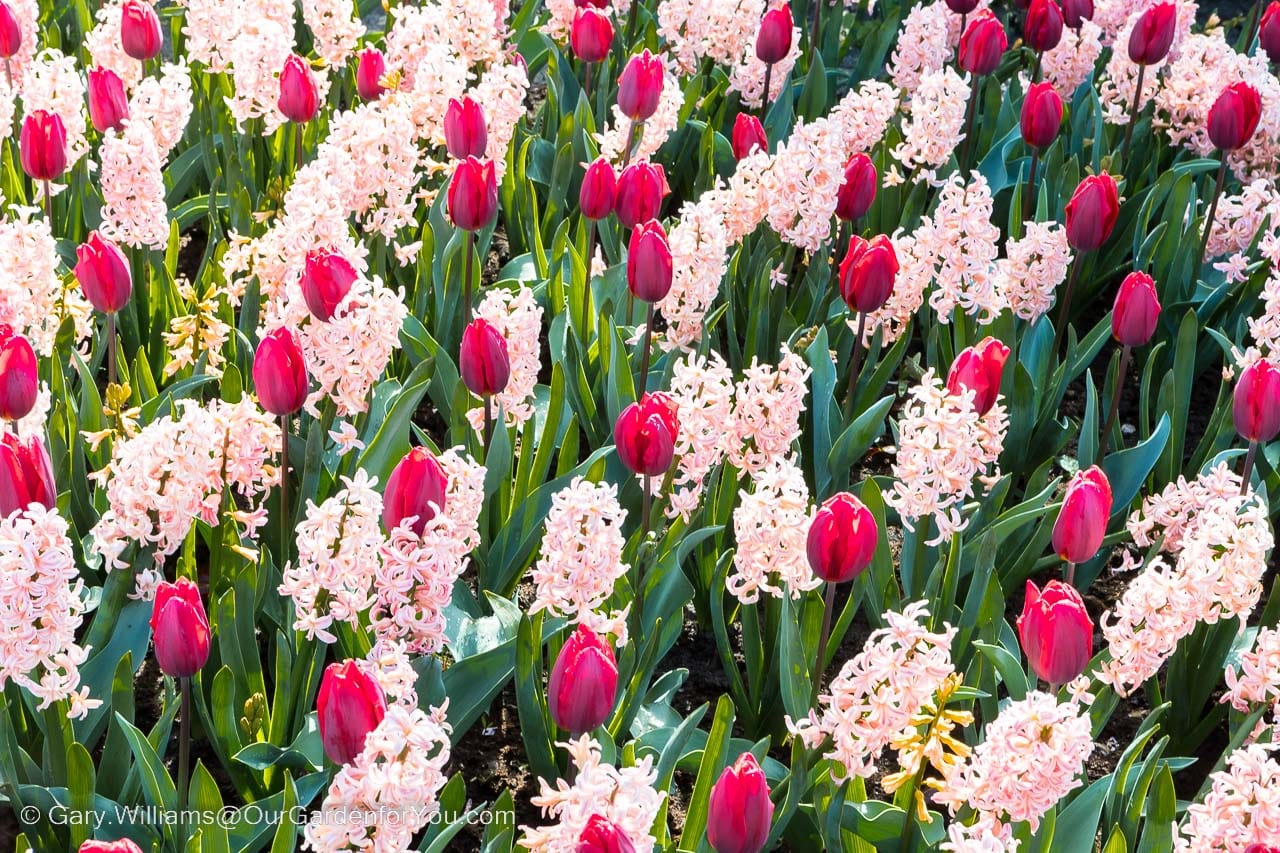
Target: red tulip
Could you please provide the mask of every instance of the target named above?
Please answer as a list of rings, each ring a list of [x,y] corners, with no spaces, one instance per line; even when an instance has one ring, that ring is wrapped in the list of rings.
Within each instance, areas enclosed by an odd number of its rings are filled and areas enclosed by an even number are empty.
[[[762,19],[758,30],[755,48],[757,58],[768,66],[783,60],[791,50],[793,34],[793,19],[789,5],[785,3],[767,10]]]
[[[630,238],[627,262],[627,280],[629,290],[636,298],[648,303],[660,302],[670,290],[673,277],[673,261],[665,229],[657,220],[651,219],[634,229]]]
[[[310,250],[306,256],[300,287],[306,304],[313,317],[323,322],[331,320],[338,306],[348,294],[358,275],[355,269],[339,251],[330,247]]]
[[[252,371],[254,383],[260,403],[265,411],[278,416],[287,416],[298,412],[305,402],[309,387],[308,375],[300,342],[296,334],[288,328],[280,327],[263,337],[255,353]]]
[[[603,219],[613,212],[617,193],[617,177],[611,164],[606,158],[600,157],[586,167],[579,195],[579,203],[582,214],[588,219],[595,220]]]
[[[210,651],[210,628],[198,588],[189,578],[181,577],[174,583],[162,582],[156,587],[152,617],[150,621],[157,662],[162,672],[174,678],[192,677],[207,663]]]
[[[574,853],[635,853],[635,847],[622,829],[617,825],[599,814],[592,814],[579,837]]]
[[[1156,328],[1161,308],[1152,277],[1142,272],[1135,271],[1126,276],[1117,291],[1112,318],[1113,337],[1124,346],[1139,347],[1149,342]]]
[[[132,285],[131,272],[125,256],[116,244],[104,238],[97,230],[90,232],[86,242],[77,247],[77,263],[74,269],[75,275],[85,296],[95,309],[108,314],[117,312],[127,304],[131,295]]]
[[[774,809],[767,780],[754,755],[748,752],[741,755],[733,765],[725,769],[711,790],[707,819],[707,840],[717,853],[759,853],[767,843]]]
[[[640,399],[623,409],[615,424],[615,444],[620,459],[629,470],[640,475],[657,476],[665,474],[672,463],[678,430],[677,408],[673,400],[664,392],[646,393]]]
[[[136,843],[127,838],[109,842],[105,841],[89,840],[84,841],[78,849],[78,853],[143,853]]]
[[[1208,115],[1208,134],[1215,147],[1225,151],[1236,150],[1245,146],[1257,130],[1261,113],[1261,101],[1258,91],[1247,83],[1237,82],[1224,89],[1212,106]]]
[[[1161,2],[1146,8],[1135,23],[1128,42],[1128,53],[1132,62],[1142,65],[1152,65],[1164,59],[1168,53],[1174,38],[1177,22],[1177,9],[1173,2]]]
[[[448,188],[447,203],[448,212],[456,227],[470,231],[477,231],[488,225],[495,217],[497,210],[497,187],[495,167],[492,160],[480,160],[472,155],[457,164]]]
[[[1069,245],[1078,252],[1093,251],[1102,246],[1109,237],[1118,219],[1119,207],[1118,189],[1115,180],[1108,174],[1104,172],[1083,179],[1065,207],[1066,229]]]
[[[1010,354],[1010,348],[994,337],[987,337],[975,345],[967,348],[957,355],[947,378],[947,388],[950,393],[958,396],[968,389],[974,393],[974,409],[980,415],[986,414],[994,405],[999,395],[1004,366]]]
[[[121,27],[120,32],[121,42],[124,52],[134,59],[144,61],[155,58],[159,53],[162,45],[161,24],[155,9],[148,3],[141,0],[125,0],[121,10]]]
[[[645,49],[639,54],[632,56],[620,75],[618,86],[617,103],[623,114],[635,122],[643,122],[652,116],[656,111],[663,87],[665,70],[660,59]]]
[[[98,133],[104,133],[109,129],[120,130],[125,120],[129,118],[129,110],[128,99],[121,79],[114,71],[98,66],[88,71],[88,103],[91,120]]]
[[[974,11],[978,7],[979,0],[946,0],[947,7],[953,12],[957,14],[966,15]]]
[[[1268,846],[1262,843],[1253,843],[1244,849],[1243,853],[1280,853],[1280,847],[1272,846]]]
[[[361,669],[353,659],[340,663],[329,664],[324,671],[317,698],[317,722],[324,751],[331,761],[339,765],[349,764],[362,752],[367,735],[379,725],[385,716],[386,702],[382,690],[375,679]]]
[[[610,0],[574,0],[575,8],[587,8],[608,9],[610,5]]]
[[[58,114],[44,110],[36,110],[26,115],[22,126],[20,138],[20,159],[24,172],[35,181],[51,181],[62,175],[66,168],[67,160],[67,142],[64,124]]]
[[[356,73],[356,82],[357,92],[364,101],[376,101],[388,90],[381,82],[386,74],[386,64],[384,55],[375,48],[365,48],[359,55]]]
[[[570,31],[570,43],[575,56],[584,63],[597,63],[603,61],[609,53],[614,36],[614,30],[609,14],[593,7],[576,8]]]
[[[487,129],[483,109],[480,104],[468,96],[460,98],[451,98],[445,113],[444,122],[444,130],[447,148],[451,156],[460,160],[469,157],[484,158],[487,146]]]
[[[825,581],[839,583],[852,580],[869,566],[874,557],[878,541],[878,530],[875,517],[858,498],[846,492],[841,492],[827,499],[817,511],[809,527],[807,538],[807,554],[810,567],[818,577]]]
[[[1052,685],[1066,684],[1082,674],[1092,656],[1092,641],[1093,625],[1078,591],[1071,586],[1052,579],[1041,592],[1032,581],[1028,580],[1023,611],[1017,622],[1021,643],[1032,669],[1038,677]]]
[[[15,421],[25,417],[33,409],[37,399],[38,384],[37,361],[33,348],[27,338],[16,332],[8,325],[0,324],[0,419]]]
[[[445,508],[448,477],[442,465],[428,449],[419,445],[410,450],[394,468],[384,488],[382,520],[385,528],[389,533],[412,517],[410,528],[415,535],[421,536],[427,524]]]
[[[998,67],[1002,56],[1007,47],[1007,38],[1002,24],[988,9],[984,9],[971,19],[961,37],[959,48],[959,64],[962,69],[976,76],[991,73]]]
[[[658,218],[663,199],[670,191],[663,167],[659,164],[653,164],[643,160],[627,166],[618,177],[615,209],[620,223],[627,228],[634,228],[641,223]]]
[[[1258,34],[1260,47],[1267,54],[1269,61],[1273,64],[1280,62],[1280,0],[1272,0],[1265,9],[1262,16]]]
[[[843,180],[837,195],[836,216],[843,221],[855,221],[867,213],[875,199],[878,186],[878,176],[874,164],[869,156],[863,152],[852,156],[845,166]]]
[[[1062,0],[1061,6],[1065,25],[1072,29],[1080,29],[1084,21],[1092,19],[1094,14],[1094,5],[1093,0]]]
[[[1268,442],[1280,432],[1280,370],[1271,360],[1261,359],[1246,367],[1237,381],[1233,398],[1233,413],[1235,426],[1239,434],[1248,441]]]
[[[35,503],[49,509],[55,508],[57,492],[50,457],[44,442],[36,435],[23,440],[13,433],[7,432],[0,436],[0,518],[6,517]]]
[[[762,124],[758,118],[747,113],[738,113],[732,132],[732,148],[735,158],[739,161],[757,151],[768,152],[768,139]]]
[[[1059,131],[1063,116],[1063,101],[1051,82],[1042,82],[1030,86],[1022,105],[1020,120],[1021,133],[1024,140],[1031,148],[1043,149],[1052,144]]]
[[[1042,52],[1051,50],[1057,46],[1061,40],[1064,24],[1064,19],[1062,11],[1055,0],[1032,0],[1028,9],[1024,27],[1024,41],[1033,51]]]
[[[1103,540],[1112,508],[1112,494],[1109,482],[1101,468],[1094,466],[1076,474],[1066,488],[1063,504],[1053,528],[1052,539],[1054,550],[1064,561],[1074,564],[1087,562],[1097,554]]]
[[[0,0],[0,57],[9,58],[16,56],[21,47],[22,41],[21,23],[10,4],[4,0]]]
[[[892,292],[899,267],[894,246],[886,235],[878,235],[869,241],[855,234],[851,239],[846,254],[839,267],[839,285],[841,296],[852,311],[863,313],[869,313],[882,307]]]
[[[459,369],[463,382],[474,395],[482,397],[500,393],[506,388],[510,373],[510,364],[507,342],[498,329],[481,317],[471,322],[463,332],[460,348]]]
[[[614,706],[618,680],[618,672],[614,652],[604,639],[580,623],[562,648],[549,676],[547,700],[551,716],[556,725],[575,736],[588,732],[603,724],[608,718]]]
[[[309,122],[318,113],[319,107],[318,85],[308,62],[296,54],[290,54],[279,76],[279,92],[277,104],[278,110],[290,121],[299,124]]]

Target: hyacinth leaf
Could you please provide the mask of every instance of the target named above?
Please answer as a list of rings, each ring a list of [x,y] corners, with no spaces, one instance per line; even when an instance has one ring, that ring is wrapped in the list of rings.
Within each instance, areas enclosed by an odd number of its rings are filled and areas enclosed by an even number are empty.
[[[678,850],[693,853],[710,849],[705,833],[711,787],[722,771],[735,758],[728,754],[730,739],[735,716],[733,703],[726,695],[718,700],[709,735],[703,750],[697,777],[698,781],[691,796],[683,830],[678,845]]]

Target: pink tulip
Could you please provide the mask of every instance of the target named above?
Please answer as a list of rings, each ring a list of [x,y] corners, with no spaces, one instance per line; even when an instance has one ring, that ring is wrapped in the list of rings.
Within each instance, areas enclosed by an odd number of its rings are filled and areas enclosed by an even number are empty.
[[[1026,586],[1026,597],[1022,614],[1016,622],[1023,649],[1033,670],[1039,678],[1054,686],[1068,683],[1083,673],[1092,655],[1092,641],[1093,625],[1079,593],[1074,587],[1055,580],[1048,581],[1042,593],[1030,579]]]
[[[445,508],[448,477],[442,465],[427,448],[419,446],[410,450],[394,468],[385,485],[382,521],[388,534],[412,517],[410,528],[415,535],[421,536],[427,524]]]
[[[174,678],[192,677],[203,668],[210,654],[210,628],[198,588],[189,578],[181,577],[175,583],[161,582],[156,589],[152,616],[150,621],[157,662],[162,672]]]
[[[748,752],[740,756],[733,765],[725,769],[713,787],[710,795],[707,819],[707,840],[717,853],[759,853],[766,844],[774,811],[767,780],[754,755]]]
[[[376,728],[385,716],[386,702],[382,690],[375,679],[359,667],[353,659],[340,663],[332,663],[324,671],[317,698],[317,720],[324,752],[336,765],[350,764],[363,750],[367,735]]]
[[[12,327],[0,323],[0,419],[12,421],[19,420],[31,412],[37,400],[38,386],[38,367],[35,352],[26,337],[13,331]]]
[[[1109,482],[1101,468],[1094,466],[1076,474],[1066,488],[1063,504],[1053,528],[1052,539],[1054,549],[1061,559],[1072,564],[1086,563],[1096,555],[1104,538],[1112,508],[1112,494]]]
[[[549,676],[547,698],[550,713],[555,724],[576,737],[602,725],[608,718],[614,707],[618,681],[618,670],[613,651],[604,639],[580,623],[562,648]]]

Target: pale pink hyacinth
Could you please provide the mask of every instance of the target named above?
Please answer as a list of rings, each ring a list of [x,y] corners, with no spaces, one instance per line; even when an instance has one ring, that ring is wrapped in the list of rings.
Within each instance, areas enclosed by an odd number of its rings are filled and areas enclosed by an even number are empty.
[[[1238,367],[1243,368],[1264,357],[1275,357],[1280,351],[1280,270],[1274,267],[1264,282],[1262,293],[1263,310],[1259,316],[1249,318],[1248,323],[1252,340],[1251,345],[1243,351],[1237,350],[1233,352]]]
[[[1008,300],[1000,286],[1001,280],[995,273],[1001,235],[998,227],[992,223],[993,201],[989,186],[984,176],[975,172],[967,186],[958,174],[948,178],[942,187],[934,213],[916,233],[917,241],[925,241],[935,262],[934,289],[928,298],[941,324],[948,324],[956,307],[973,317],[982,325],[990,324],[1008,305]]]
[[[778,365],[761,364],[754,358],[735,388],[735,400],[731,420],[727,425],[728,457],[730,462],[742,472],[755,475],[789,455],[793,443],[800,435],[800,417],[805,408],[808,380],[812,371],[803,359],[783,345]]]
[[[931,516],[939,531],[927,544],[940,544],[967,527],[968,521],[961,512],[964,501],[975,496],[974,482],[990,483],[998,474],[997,461],[1003,446],[1009,418],[1004,407],[999,401],[985,414],[979,415],[974,408],[972,391],[966,389],[961,395],[952,395],[931,368],[911,391],[899,417],[899,440],[893,467],[894,484],[884,497],[899,513],[904,527],[914,532],[920,519]]]
[[[304,831],[304,848],[322,853],[355,850],[389,853],[410,849],[415,835],[439,812],[438,793],[448,779],[444,771],[450,760],[450,727],[446,719],[447,703],[429,712],[396,704],[390,705],[382,722],[367,735],[362,752],[349,764],[343,766],[332,780],[319,811],[313,814]]]
[[[226,98],[227,107],[240,132],[244,132],[246,122],[260,118],[261,132],[266,135],[274,132],[286,120],[277,105],[279,90],[278,76],[294,49],[294,4],[285,0],[241,0],[238,10],[223,5],[221,14],[213,22],[215,27],[221,26],[223,42],[217,50],[224,70],[230,70],[234,93]],[[321,70],[313,70],[320,102],[324,102],[330,83],[328,76]],[[237,22],[228,28],[224,22],[230,19]],[[191,52],[191,58],[200,59],[199,53]],[[213,37],[217,41],[219,31],[215,29]]]
[[[380,635],[375,641],[363,660],[359,661],[359,668],[374,678],[389,703],[397,703],[410,709],[419,705],[416,687],[418,675],[413,666],[413,659],[405,643]]]
[[[667,513],[670,518],[681,517],[687,524],[700,505],[706,477],[726,457],[725,426],[732,418],[734,389],[732,373],[720,354],[713,349],[708,356],[689,355],[676,362],[673,369],[669,394],[676,403],[679,427],[675,442],[675,472]]]
[[[684,105],[684,93],[680,80],[668,67],[664,74],[664,83],[655,113],[641,125],[639,139],[634,141],[631,162],[652,158],[677,128],[681,110]],[[601,156],[619,164],[626,159],[625,148],[632,121],[623,114],[620,107],[616,103],[612,108],[612,122],[604,131],[595,134]]]
[[[870,152],[882,139],[899,110],[899,91],[893,86],[879,80],[867,80],[844,96],[832,109],[828,116],[831,122],[840,127],[843,138],[844,148],[839,159],[845,162],[854,154]]]
[[[170,233],[165,191],[162,156],[150,125],[146,121],[127,122],[122,132],[108,130],[101,148],[100,188],[103,196],[101,234],[108,239],[133,248],[162,249],[168,244]]]
[[[533,416],[534,392],[541,364],[540,359],[542,310],[529,287],[522,286],[515,292],[501,288],[491,288],[475,312],[475,317],[484,319],[496,328],[506,341],[511,368],[507,386],[494,398],[504,415],[504,421],[508,426],[519,428]],[[484,419],[482,406],[467,411],[467,419],[478,432],[483,428]]]
[[[724,222],[728,242],[731,246],[754,232],[767,215],[771,201],[764,189],[765,174],[771,170],[773,158],[764,152],[758,151],[739,162],[726,181],[717,180],[715,186],[700,197],[699,202],[717,208]]]
[[[810,122],[799,121],[790,137],[778,145],[770,165],[761,176],[761,198],[767,206],[767,219],[770,227],[785,241],[812,254],[816,253],[831,239],[832,219],[844,175],[845,149],[844,126],[826,117]]]
[[[1225,768],[1210,775],[1211,789],[1203,801],[1189,806],[1175,841],[1177,853],[1198,853],[1211,850],[1241,851],[1254,843],[1272,846],[1280,836],[1280,764],[1274,756],[1275,744],[1253,744],[1236,749],[1228,756]]]
[[[145,122],[150,126],[161,160],[165,159],[181,139],[193,111],[193,94],[190,70],[183,59],[176,63],[165,63],[161,68],[158,76],[146,77],[135,86],[129,100],[130,122]]]
[[[949,807],[953,814],[965,805],[1000,823],[1027,822],[1034,833],[1042,817],[1064,797],[1084,783],[1085,763],[1094,747],[1089,715],[1073,702],[1060,703],[1049,693],[1034,691],[1004,707],[985,728],[984,739],[965,761],[951,768],[934,800]]]
[[[59,701],[69,701],[68,717],[81,720],[102,701],[89,698],[88,686],[80,687],[79,667],[87,660],[89,648],[79,646],[75,638],[85,610],[83,582],[79,576],[66,521],[55,511],[35,503],[0,520],[0,689],[12,681],[40,700],[36,710],[42,710]]]
[[[913,92],[920,84],[923,76],[942,70],[951,59],[955,45],[951,38],[952,14],[942,0],[928,3],[918,3],[913,6],[900,27],[898,38],[889,63],[889,73],[894,85],[908,93]],[[955,25],[958,30],[958,20]]]
[[[1270,180],[1256,179],[1242,188],[1239,194],[1224,193],[1219,199],[1219,205],[1214,219],[1206,249],[1206,256],[1211,259],[1248,250],[1265,224],[1271,233],[1280,227],[1280,195],[1273,189]]]
[[[45,48],[35,56],[25,74],[22,90],[23,115],[39,110],[45,110],[57,114],[63,123],[66,135],[67,169],[73,167],[88,151],[86,107],[87,100],[86,85],[74,56],[65,55],[56,48]]]
[[[764,84],[767,67],[757,56],[753,45],[751,49],[745,52],[729,72],[730,91],[740,93],[742,105],[752,109],[761,107],[765,99]],[[770,104],[783,92],[800,52],[802,32],[799,27],[793,27],[791,47],[787,55],[774,65],[770,79],[770,90],[767,94]]]
[[[492,65],[486,69],[479,83],[471,90],[470,95],[483,109],[487,130],[487,150],[495,165],[495,174],[497,181],[502,182],[507,163],[506,155],[518,123],[526,115],[525,100],[529,86],[527,72],[523,64],[515,62],[505,62]]]
[[[364,442],[360,440],[355,426],[349,421],[340,421],[334,429],[329,431],[328,436],[335,444],[339,456],[345,456],[352,451],[363,450],[365,446]]]
[[[1013,836],[1012,828],[986,815],[980,815],[973,824],[966,825],[956,820],[947,827],[947,840],[940,845],[939,849],[948,853],[1017,853],[1021,843]]]
[[[657,6],[658,31],[679,71],[686,76],[695,73],[705,57],[723,66],[728,66],[737,62],[749,52],[754,52],[754,39],[766,5],[762,0],[667,0]]]
[[[615,632],[621,645],[626,641],[625,618],[596,612],[612,596],[616,582],[626,575],[630,567],[623,559],[625,540],[622,530],[627,514],[618,501],[616,485],[606,483],[594,483],[577,476],[568,486],[556,492],[545,520],[539,557],[533,569],[534,601],[529,610],[531,614],[545,611],[584,624],[598,633]]]
[[[342,66],[358,47],[360,37],[366,32],[362,22],[352,14],[353,7],[349,0],[304,0],[301,4],[303,19],[313,35],[314,49],[324,62],[332,66]]]
[[[909,603],[899,612],[885,612],[886,627],[873,631],[860,652],[845,663],[830,684],[829,692],[819,697],[821,715],[814,711],[804,720],[788,722],[788,727],[812,750],[830,739],[830,750],[823,756],[838,763],[838,776],[867,778],[876,772],[876,764],[884,749],[911,724],[911,718],[929,701],[954,669],[950,651],[956,628],[944,623],[940,631],[929,631],[930,616],[926,600]]]
[[[95,25],[85,36],[84,43],[94,66],[100,66],[117,73],[127,90],[132,90],[143,77],[143,63],[125,53],[120,36],[123,0],[107,0],[94,15]],[[25,33],[22,48],[27,48]]]
[[[1227,690],[1220,701],[1231,703],[1232,707],[1245,714],[1258,705],[1270,706],[1273,718],[1280,709],[1280,628],[1260,628],[1252,647],[1240,656],[1238,667],[1229,664],[1225,669],[1224,678]]]
[[[107,570],[127,568],[130,563],[121,556],[129,544],[152,548],[158,561],[178,551],[196,519],[215,526],[225,519],[235,522],[243,539],[250,542],[266,518],[259,512],[269,490],[279,482],[279,468],[271,462],[280,447],[280,431],[274,419],[260,410],[248,395],[235,404],[215,400],[204,406],[193,400],[176,401],[174,414],[157,418],[134,436],[114,442],[111,460],[102,470],[90,474],[90,479],[105,489],[109,507],[92,529],[90,549],[103,559]],[[228,488],[241,500],[226,501]]]
[[[1079,87],[1093,72],[1103,51],[1102,30],[1093,20],[1085,20],[1078,30],[1065,28],[1058,46],[1042,55],[1041,65],[1043,74],[1065,101],[1070,101]],[[1154,78],[1151,82],[1154,89]]]
[[[400,69],[408,74],[406,82],[411,89],[419,83],[421,74],[430,73],[428,68],[420,65],[420,60],[430,54],[429,45],[442,46],[467,70],[499,61],[505,53],[505,32],[499,29],[491,0],[443,0],[437,3],[419,6],[402,6],[396,9],[393,25],[386,38],[387,70]]]
[[[807,533],[812,514],[810,494],[802,472],[794,459],[777,459],[753,476],[750,491],[742,495],[733,513],[734,532],[737,545],[732,570],[726,581],[727,590],[745,604],[756,602],[762,591],[776,598],[787,596],[795,600],[808,591],[820,587],[822,583],[809,566],[806,549]]]
[[[959,148],[964,136],[966,106],[970,97],[970,84],[949,66],[940,70],[926,73],[910,97],[907,120],[902,129],[903,141],[893,149],[892,155],[912,176],[912,180],[937,183],[936,170],[948,162]]]
[[[1181,551],[1184,539],[1199,523],[1201,517],[1206,511],[1220,503],[1238,497],[1241,489],[1241,478],[1224,461],[1191,480],[1182,475],[1173,483],[1167,484],[1161,492],[1146,497],[1139,508],[1131,513],[1126,522],[1127,529],[1137,546],[1147,548],[1159,543],[1161,551],[1176,555]]]
[[[10,326],[27,337],[38,354],[47,357],[53,353],[57,332],[65,318],[71,315],[75,320],[77,342],[85,340],[93,333],[92,309],[73,279],[68,287],[60,271],[61,262],[49,223],[36,207],[11,206],[9,217],[0,222],[0,322]]]
[[[1007,257],[996,262],[998,282],[995,288],[996,292],[1003,293],[1014,315],[1033,324],[1054,305],[1057,288],[1064,282],[1073,257],[1064,228],[1056,222],[1026,222],[1024,236],[1009,241],[1006,248]]]
[[[599,815],[612,822],[625,834],[637,853],[653,853],[656,839],[649,833],[667,794],[655,790],[653,786],[657,779],[652,756],[646,755],[631,766],[620,767],[603,762],[600,744],[588,734],[558,745],[567,750],[576,772],[571,786],[564,778],[557,779],[555,786],[540,778],[540,795],[532,798],[532,803],[540,808],[545,816],[558,822],[544,827],[521,826],[523,836],[518,842],[520,846],[536,853],[562,853],[575,850],[580,836],[592,815]]]
[[[656,306],[667,323],[664,346],[670,348],[692,349],[703,337],[703,319],[719,292],[727,267],[730,242],[717,196],[707,192],[695,202],[686,202],[680,210],[680,217],[667,236],[674,264],[671,290]]]
[[[256,51],[264,60],[262,69],[265,76],[277,73],[292,50],[295,4],[289,0],[180,0],[180,5],[185,7],[183,34],[186,55],[191,60],[205,65],[213,72],[227,72],[239,57],[249,57]]]

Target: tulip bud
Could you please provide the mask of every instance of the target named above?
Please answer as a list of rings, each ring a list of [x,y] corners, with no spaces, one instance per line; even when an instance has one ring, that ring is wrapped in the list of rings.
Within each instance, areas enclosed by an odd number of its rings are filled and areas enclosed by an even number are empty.
[[[1023,611],[1017,622],[1021,644],[1033,671],[1041,679],[1052,685],[1066,684],[1083,673],[1091,658],[1093,625],[1078,591],[1072,586],[1052,579],[1041,592],[1032,581],[1028,580]]]
[[[645,49],[640,53],[631,57],[620,76],[617,103],[623,114],[633,121],[640,122],[645,121],[655,113],[662,93],[665,71],[660,59]]]
[[[647,161],[639,161],[628,166],[618,177],[615,209],[620,223],[627,228],[633,228],[646,221],[658,218],[663,199],[670,191],[663,167],[659,164],[652,164]]]
[[[787,2],[766,11],[761,21],[757,35],[755,48],[757,59],[768,66],[783,60],[791,50],[793,33],[793,20],[790,8]]]
[[[754,116],[747,113],[738,113],[732,132],[732,149],[736,160],[740,161],[756,151],[768,152],[768,141],[766,133],[760,120]]]
[[[455,226],[468,231],[477,231],[488,225],[495,217],[497,210],[497,186],[495,168],[492,160],[480,160],[472,155],[458,162],[448,188],[447,205],[449,214]]]
[[[603,219],[613,212],[617,193],[617,177],[611,164],[606,158],[600,157],[586,167],[584,178],[580,189],[579,202],[582,215],[589,219],[594,220]]]
[[[156,588],[150,624],[157,662],[162,672],[172,677],[181,678],[194,676],[207,662],[210,651],[210,628],[199,590],[190,579],[181,576],[175,583],[161,582]]]
[[[575,853],[635,853],[635,847],[622,829],[617,825],[599,814],[592,814],[579,837],[577,845],[574,849]]]
[[[992,337],[987,337],[975,345],[967,348],[957,355],[948,376],[947,387],[950,393],[958,396],[968,389],[974,393],[974,409],[978,415],[984,415],[993,407],[999,396],[1004,366],[1010,354],[1010,349],[1000,341]]]
[[[484,158],[487,146],[487,130],[483,109],[480,104],[468,96],[460,98],[451,98],[445,113],[444,122],[444,130],[447,148],[451,156],[460,160],[469,157]]]
[[[1213,104],[1208,115],[1208,135],[1215,147],[1224,151],[1238,150],[1246,145],[1257,130],[1261,113],[1261,101],[1258,91],[1248,83],[1238,82],[1227,86]]]
[[[1055,139],[1061,126],[1063,115],[1063,101],[1051,82],[1042,82],[1030,86],[1022,105],[1020,120],[1021,135],[1028,146],[1039,149],[1047,148]]]
[[[658,476],[666,473],[673,460],[674,444],[678,434],[678,420],[676,404],[667,394],[660,392],[642,394],[641,399],[624,408],[615,422],[615,444],[620,460],[631,471],[639,475]]]
[[[127,304],[132,290],[131,272],[125,256],[116,244],[104,238],[95,230],[90,233],[85,243],[81,244],[76,250],[77,260],[74,273],[86,298],[96,310],[109,314],[117,312]]]
[[[95,129],[100,133],[104,133],[109,129],[120,130],[125,120],[129,118],[128,99],[121,79],[114,71],[99,66],[88,71],[88,103],[91,120]]]
[[[725,769],[711,790],[707,819],[707,840],[717,853],[759,853],[767,843],[774,809],[767,780],[754,755],[748,752],[741,755],[733,765]]]
[[[673,261],[666,233],[660,222],[651,219],[634,229],[630,238],[627,265],[627,277],[629,290],[636,298],[648,303],[660,302],[670,290],[673,276]]]
[[[1112,494],[1109,482],[1101,468],[1094,466],[1076,474],[1066,488],[1063,504],[1053,528],[1052,539],[1054,550],[1064,561],[1074,564],[1087,562],[1097,554],[1103,540],[1112,508]]]
[[[855,221],[867,213],[875,199],[878,185],[878,177],[874,164],[869,156],[864,153],[859,153],[850,158],[845,167],[842,183],[838,191],[835,213],[838,218],[844,221]]]
[[[385,716],[386,702],[382,689],[374,678],[359,668],[355,660],[348,660],[343,663],[330,663],[324,671],[317,698],[317,721],[324,752],[336,765],[350,764],[363,750],[367,735],[379,725]]]
[[[319,107],[319,99],[318,86],[309,64],[306,60],[296,54],[290,54],[279,76],[279,94],[277,104],[279,111],[290,121],[299,124],[309,122],[317,114]]]
[[[978,7],[979,0],[946,0],[946,5],[953,13],[957,14],[966,15],[974,11]]]
[[[1135,271],[1126,276],[1117,291],[1112,318],[1113,337],[1124,346],[1133,347],[1143,346],[1150,341],[1158,321],[1161,308],[1152,277],[1144,273]]]
[[[1118,189],[1114,179],[1104,172],[1083,179],[1065,207],[1066,229],[1069,245],[1078,252],[1093,251],[1102,246],[1109,237],[1117,221],[1119,210]]]
[[[603,61],[609,53],[614,36],[614,29],[608,14],[594,7],[576,8],[570,31],[570,44],[575,55],[581,62],[596,63]]]
[[[471,322],[463,332],[460,348],[459,369],[463,382],[474,395],[482,397],[500,393],[506,388],[510,374],[510,364],[507,342],[498,329],[481,317]]]
[[[1151,65],[1159,62],[1165,58],[1169,51],[1174,38],[1177,22],[1177,7],[1171,2],[1160,2],[1146,8],[1135,23],[1129,37],[1128,51],[1131,61],[1140,65]]]
[[[8,325],[0,324],[0,419],[14,421],[21,419],[31,412],[36,403],[38,387],[37,360],[33,349],[27,338],[16,332]]]
[[[108,841],[85,840],[78,849],[78,853],[143,853],[136,843],[127,838],[114,841]]]
[[[358,275],[355,269],[339,251],[329,248],[313,249],[307,253],[300,286],[304,300],[312,316],[324,323],[331,320],[338,306],[348,294]]]
[[[62,175],[66,168],[67,160],[67,142],[64,124],[57,113],[44,110],[35,110],[24,117],[20,138],[20,160],[24,171],[31,179],[39,181],[51,181]]]
[[[899,267],[894,246],[886,235],[878,235],[869,241],[855,234],[851,239],[846,254],[839,267],[839,286],[841,295],[852,312],[868,313],[881,308],[892,292]]]
[[[875,555],[878,539],[878,529],[874,516],[858,498],[845,491],[831,497],[817,510],[809,527],[807,539],[807,553],[809,564],[815,575],[825,581],[839,583],[852,580],[868,567]]]
[[[1268,442],[1280,432],[1280,370],[1271,360],[1259,359],[1244,369],[1236,383],[1233,399],[1233,416],[1237,432],[1248,441]]]
[[[17,15],[9,3],[4,0],[0,0],[0,57],[9,58],[15,57],[21,48],[22,40],[21,25]]]
[[[377,101],[387,90],[382,81],[386,73],[386,63],[383,54],[375,48],[365,48],[359,55],[356,73],[356,85],[359,96],[366,101]]]
[[[959,64],[962,69],[976,76],[991,73],[998,67],[1002,56],[1007,47],[1007,38],[1001,23],[988,9],[984,9],[971,19],[961,37],[959,48]]]
[[[580,623],[562,648],[549,676],[547,700],[551,716],[556,725],[576,737],[594,729],[606,721],[613,710],[618,680],[618,671],[613,651],[604,639]]]
[[[1062,0],[1061,7],[1065,25],[1072,29],[1079,30],[1085,20],[1092,20],[1094,13],[1094,0]]]
[[[1280,61],[1280,0],[1272,0],[1264,10],[1259,28],[1259,45],[1267,55],[1269,60],[1273,65]]]
[[[421,536],[427,524],[445,508],[448,477],[442,465],[427,448],[419,446],[413,448],[401,459],[388,478],[383,494],[384,502],[382,516],[383,525],[389,534],[410,518],[414,518],[409,527],[415,535]]]
[[[35,503],[49,509],[55,508],[57,492],[50,457],[44,442],[36,435],[23,440],[13,433],[7,432],[0,436],[0,518],[6,517]]]
[[[1054,49],[1061,40],[1064,24],[1063,13],[1055,0],[1032,0],[1028,10],[1024,28],[1024,41],[1033,51],[1044,52]]]
[[[120,32],[121,42],[124,52],[133,59],[145,61],[155,58],[159,53],[162,45],[161,24],[155,9],[148,3],[141,0],[126,0],[121,8],[121,27]]]
[[[278,416],[287,416],[298,412],[305,402],[309,388],[309,380],[301,345],[295,333],[288,328],[280,327],[263,337],[255,353],[252,371],[254,383],[260,403],[265,411]]]

